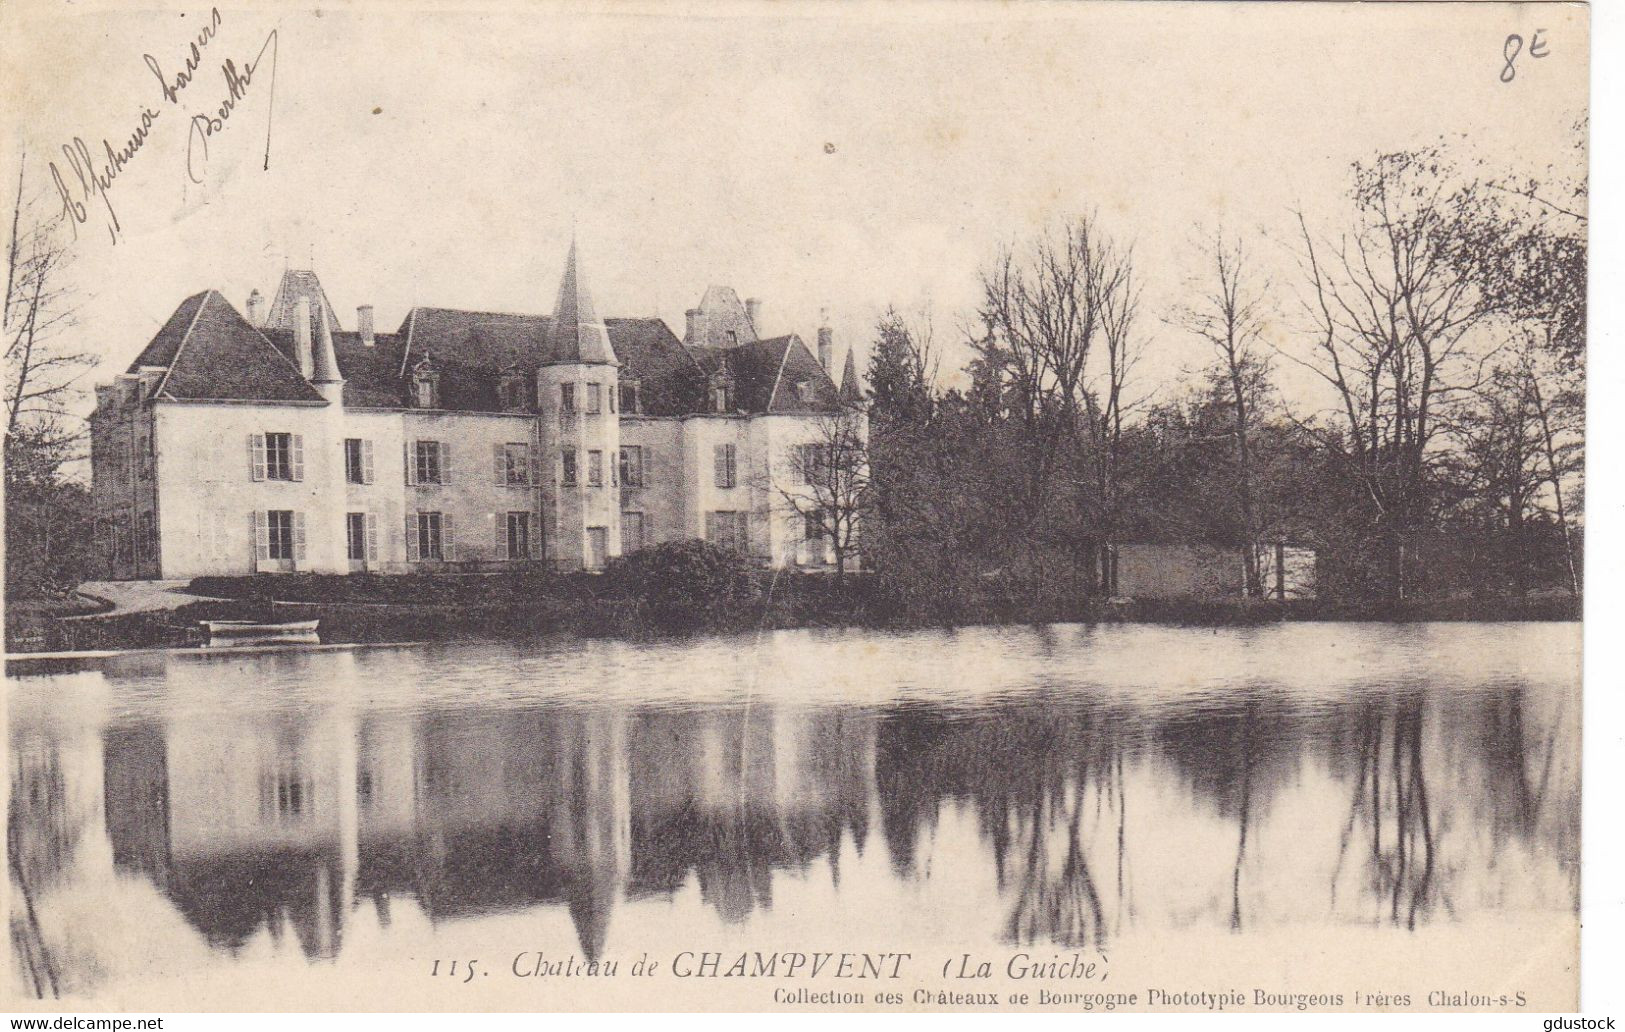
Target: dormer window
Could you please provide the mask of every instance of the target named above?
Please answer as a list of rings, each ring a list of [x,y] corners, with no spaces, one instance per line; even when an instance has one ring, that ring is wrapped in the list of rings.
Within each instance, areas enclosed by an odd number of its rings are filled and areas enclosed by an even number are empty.
[[[527,377],[521,370],[510,368],[502,372],[499,384],[499,403],[504,411],[521,411],[527,409],[529,393]]]
[[[713,411],[720,414],[733,412],[735,408],[734,401],[734,380],[724,367],[711,377],[709,386],[711,403]]]
[[[734,347],[738,345],[738,336],[737,331],[729,330],[726,333],[726,342],[728,347]]]
[[[415,407],[429,409],[440,408],[439,381],[439,372],[434,366],[430,357],[426,354],[424,359],[414,367],[412,377],[412,400]]]
[[[641,414],[640,383],[636,380],[620,382],[618,389],[621,413],[626,414]]]

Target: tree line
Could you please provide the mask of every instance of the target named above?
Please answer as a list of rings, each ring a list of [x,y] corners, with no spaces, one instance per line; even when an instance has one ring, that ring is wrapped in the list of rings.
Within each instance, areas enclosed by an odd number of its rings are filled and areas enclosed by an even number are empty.
[[[1239,551],[1248,595],[1265,595],[1259,553],[1277,542],[1314,549],[1321,595],[1374,602],[1581,592],[1586,247],[1584,178],[1513,179],[1491,175],[1440,145],[1356,161],[1335,214],[1292,212],[1290,233],[1274,239],[1208,227],[1191,250],[1193,274],[1169,312],[1147,311],[1132,240],[1094,212],[1074,216],[1005,249],[981,270],[981,299],[963,335],[970,357],[957,386],[942,387],[940,346],[930,318],[888,310],[877,324],[867,378],[868,451],[850,475],[861,482],[863,560],[901,603],[924,612],[972,609],[994,593],[1016,606],[1115,593],[1121,543],[1204,543]],[[1188,334],[1205,345],[1207,364],[1179,383],[1146,359],[1166,334]],[[1286,370],[1315,387],[1283,391]],[[1584,123],[1575,127],[1577,157],[1584,155]]]

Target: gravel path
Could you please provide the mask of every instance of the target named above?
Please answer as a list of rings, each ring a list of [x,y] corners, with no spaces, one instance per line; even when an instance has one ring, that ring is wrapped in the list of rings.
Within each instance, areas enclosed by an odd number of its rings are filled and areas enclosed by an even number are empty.
[[[184,591],[188,581],[143,580],[139,581],[91,581],[81,584],[77,590],[81,595],[110,601],[114,608],[105,612],[64,618],[70,620],[83,620],[130,613],[170,610],[192,602],[217,600],[212,598],[190,594]]]

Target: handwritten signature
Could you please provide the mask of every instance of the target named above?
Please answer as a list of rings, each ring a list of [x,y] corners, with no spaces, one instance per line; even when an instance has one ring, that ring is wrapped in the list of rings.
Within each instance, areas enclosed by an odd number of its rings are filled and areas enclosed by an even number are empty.
[[[187,150],[187,172],[192,182],[200,184],[203,180],[198,173],[207,162],[209,138],[224,130],[237,105],[245,96],[268,50],[270,58],[270,85],[271,99],[268,104],[266,128],[266,140],[263,169],[268,169],[271,137],[271,114],[269,104],[274,102],[275,75],[278,38],[276,30],[272,30],[253,61],[246,63],[241,72],[230,58],[224,62],[222,69],[228,88],[228,97],[215,109],[207,113],[196,114],[192,117]],[[201,159],[202,165],[198,164],[196,149],[198,144],[202,146]]]
[[[75,230],[88,221],[90,204],[99,199],[104,210],[110,238],[116,245],[123,230],[111,194],[118,178],[141,151],[166,108],[141,105],[138,124],[117,148],[104,137],[99,159],[93,147],[77,136],[63,146],[63,166],[49,162],[49,172],[62,204],[62,215]],[[269,89],[263,169],[269,168],[278,40],[277,30],[271,30],[254,59],[239,66],[235,60],[225,59],[219,67],[226,83],[227,97],[218,105],[190,115],[185,172],[192,183],[202,183],[201,173],[208,163],[208,140],[225,129],[228,121],[249,90],[269,52]],[[223,19],[218,8],[212,8],[207,24],[190,43],[180,71],[167,75],[160,61],[151,54],[143,54],[144,61],[158,81],[163,104],[180,107],[183,93],[194,82],[204,61],[204,52],[217,36]]]

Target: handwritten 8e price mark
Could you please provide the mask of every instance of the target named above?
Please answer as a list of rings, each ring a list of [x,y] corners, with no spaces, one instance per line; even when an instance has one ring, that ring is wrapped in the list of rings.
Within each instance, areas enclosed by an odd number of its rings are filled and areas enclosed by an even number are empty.
[[[1504,41],[1503,48],[1504,65],[1499,76],[1501,83],[1512,83],[1517,77],[1516,62],[1520,55],[1527,52],[1529,59],[1541,59],[1549,55],[1548,42],[1542,37],[1546,30],[1537,28],[1529,39],[1526,52],[1524,37],[1516,33],[1509,34]]]

